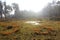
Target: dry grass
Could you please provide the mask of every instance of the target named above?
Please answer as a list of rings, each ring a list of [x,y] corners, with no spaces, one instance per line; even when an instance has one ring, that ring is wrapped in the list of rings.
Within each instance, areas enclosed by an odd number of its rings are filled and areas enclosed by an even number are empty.
[[[19,21],[12,21],[4,22],[0,22],[0,26],[2,26],[2,28],[6,28],[8,26],[12,25],[13,27],[13,29],[1,31],[0,34],[0,40],[27,40],[38,39],[36,40],[40,39],[43,40],[47,39],[51,39],[52,40],[52,39],[57,40],[59,40],[60,36],[59,37],[60,31],[60,21],[41,21],[43,22],[39,24],[41,25],[34,25],[23,23],[27,20],[23,21],[25,20],[21,20]],[[48,35],[35,35],[34,32],[36,32],[36,29],[39,34],[39,30],[43,29],[41,28],[50,28],[57,31],[57,35],[56,33],[57,36],[53,36],[46,34]],[[0,29],[1,29],[1,28],[0,27]],[[17,31],[16,32],[16,30],[17,30]],[[52,34],[53,34],[53,33],[52,32]]]

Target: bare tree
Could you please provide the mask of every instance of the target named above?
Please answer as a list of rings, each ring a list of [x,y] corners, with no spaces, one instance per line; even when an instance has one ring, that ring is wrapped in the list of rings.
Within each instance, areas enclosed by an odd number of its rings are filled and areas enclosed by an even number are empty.
[[[2,2],[0,0],[0,16],[2,19],[3,7]]]
[[[5,20],[7,15],[8,14],[12,11],[12,7],[10,5],[6,5],[6,2],[4,2],[4,8],[3,13],[5,17]]]

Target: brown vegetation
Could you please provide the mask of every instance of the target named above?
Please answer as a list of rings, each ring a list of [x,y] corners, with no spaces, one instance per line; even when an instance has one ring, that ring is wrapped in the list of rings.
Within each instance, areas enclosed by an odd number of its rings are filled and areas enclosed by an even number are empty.
[[[15,32],[15,31],[19,30],[19,25],[15,22],[0,22],[0,26],[4,28],[0,31],[0,34],[7,34],[8,35]],[[9,26],[13,27],[11,29],[7,29],[8,26],[9,28]]]

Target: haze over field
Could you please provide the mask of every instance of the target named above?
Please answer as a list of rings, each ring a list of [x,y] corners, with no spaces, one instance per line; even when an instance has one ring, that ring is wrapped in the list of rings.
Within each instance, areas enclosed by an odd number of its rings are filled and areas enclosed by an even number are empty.
[[[54,0],[0,0],[0,40],[60,40],[60,1]]]
[[[29,10],[36,12],[40,11],[49,3],[47,2],[52,2],[52,0],[3,0],[1,1],[6,1],[8,5],[9,4],[10,4],[14,2],[19,4],[20,10],[24,10],[31,11]]]

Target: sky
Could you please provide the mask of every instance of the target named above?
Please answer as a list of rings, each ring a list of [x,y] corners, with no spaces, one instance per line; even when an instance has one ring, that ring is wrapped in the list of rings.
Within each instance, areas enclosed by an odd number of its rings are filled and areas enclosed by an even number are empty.
[[[14,3],[14,2],[19,4],[19,6],[20,10],[24,10],[37,12],[42,10],[47,4],[47,3],[53,1],[51,0],[3,0],[1,1],[6,1],[8,5],[9,4]]]

